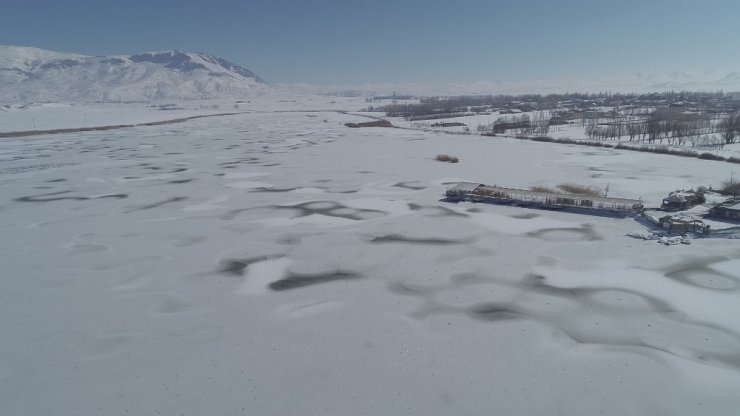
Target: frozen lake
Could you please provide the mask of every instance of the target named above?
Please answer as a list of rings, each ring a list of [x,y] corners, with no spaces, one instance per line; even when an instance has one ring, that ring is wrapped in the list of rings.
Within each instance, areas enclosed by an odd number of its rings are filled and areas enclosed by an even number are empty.
[[[624,236],[646,230],[638,221],[491,205],[440,201],[449,183],[463,180],[521,188],[570,182],[610,188],[610,196],[642,199],[654,206],[671,190],[721,183],[738,166],[726,163],[609,149],[384,128],[348,129],[342,123],[364,121],[361,117],[328,111],[251,113],[195,120],[181,124],[110,131],[0,140],[0,256],[3,264],[0,282],[0,413],[11,415],[228,414],[251,415],[607,414],[736,415],[740,407],[740,242],[726,239],[697,239],[694,244],[669,247]],[[460,157],[459,164],[439,163],[433,158],[442,152]]]

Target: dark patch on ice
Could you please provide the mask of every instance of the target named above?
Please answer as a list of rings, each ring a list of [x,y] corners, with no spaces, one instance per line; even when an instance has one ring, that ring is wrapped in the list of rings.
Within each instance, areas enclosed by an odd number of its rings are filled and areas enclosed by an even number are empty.
[[[467,209],[466,212],[473,213],[479,213],[483,211],[479,208],[473,207]]]
[[[709,269],[697,269],[693,270],[687,270],[671,274],[665,276],[670,278],[692,286],[713,290],[722,291],[736,291],[739,286],[737,278],[728,274],[719,272]]]
[[[662,313],[676,313],[675,308],[667,302],[659,298],[633,290],[615,287],[587,287],[581,286],[569,288],[564,288],[547,284],[546,277],[541,275],[531,274],[526,277],[523,283],[525,288],[529,291],[570,300],[574,300],[582,304],[587,306],[591,309],[595,308],[608,311],[613,313],[615,308],[620,309],[616,304],[622,301],[622,298],[637,297],[653,312]],[[599,296],[603,294],[612,294],[617,303],[605,303]],[[634,302],[627,301],[622,309],[635,309]]]
[[[80,201],[84,201],[94,199],[101,199],[110,198],[123,199],[129,196],[125,194],[109,194],[92,197],[80,196],[58,196],[61,195],[66,195],[73,191],[64,191],[28,196],[16,198],[15,201],[20,202],[43,202],[41,203],[65,200]]]
[[[413,182],[400,182],[395,184],[392,186],[411,190],[421,190],[426,189],[426,186],[420,185],[414,185]]]
[[[173,170],[169,173],[179,173],[184,172],[188,170],[187,168],[177,168]]]
[[[388,235],[375,236],[370,239],[370,243],[403,243],[410,244],[433,245],[445,245],[468,244],[472,241],[468,240],[460,240],[441,238],[417,238],[409,237],[399,234],[386,234]]]
[[[343,280],[350,280],[362,278],[362,275],[351,271],[347,271],[337,270],[337,271],[321,273],[309,274],[290,273],[284,278],[269,284],[269,288],[275,291],[279,291],[295,289],[317,284]]]
[[[225,220],[231,220],[235,218],[235,217],[243,212],[249,211],[255,209],[259,209],[256,207],[254,208],[243,208],[232,210],[229,211],[220,216],[220,219]]]
[[[60,195],[64,195],[68,194],[73,191],[66,190],[68,191],[62,191],[37,195],[27,196],[16,198],[15,201],[20,202],[49,202],[65,200],[82,201],[90,199],[89,197],[73,196],[57,196]]]
[[[476,273],[466,272],[458,273],[450,276],[450,280],[453,287],[460,287],[466,285],[473,285],[483,283],[490,283],[490,279],[482,275]]]
[[[576,342],[584,344],[626,348],[638,348],[638,352],[643,349],[669,355],[707,365],[730,368],[736,370],[740,369],[740,353],[731,350],[719,351],[711,345],[703,348],[694,346],[676,346],[662,342],[657,343],[651,340],[647,340],[634,336],[609,336],[594,334],[579,330],[568,332],[558,326],[559,330]],[[727,335],[737,340],[737,336],[730,333],[724,333]],[[709,326],[709,329],[718,329],[722,332],[726,331]]]
[[[246,157],[236,160],[235,160],[219,163],[221,164],[217,165],[225,168],[231,168],[235,167],[240,164],[247,163],[253,164],[256,163],[261,163],[260,159],[255,157]]]
[[[124,194],[120,193],[122,194],[108,194],[97,196],[96,195],[95,199],[124,199],[128,198],[128,194]]]
[[[303,217],[316,214],[353,220],[364,220],[387,215],[387,212],[379,210],[370,209],[354,208],[348,207],[340,203],[333,201],[312,201],[293,205],[279,205],[271,206],[272,209],[284,209],[298,211],[296,217]]]
[[[260,193],[258,192],[275,193],[281,193],[294,191],[301,188],[276,188],[262,187],[258,187],[250,190],[249,192]]]
[[[407,203],[408,206],[411,211],[419,211],[425,208],[424,206],[414,203]]]
[[[169,183],[174,184],[181,184],[188,183],[194,181],[194,179],[181,179],[179,180],[175,180],[169,181]]]
[[[61,178],[57,179],[50,180],[46,181],[49,183],[54,183],[63,182],[67,181],[67,179]]]
[[[528,314],[524,311],[509,303],[495,302],[486,302],[473,305],[467,309],[474,318],[490,321],[512,320],[529,318]]]
[[[430,294],[435,291],[435,288],[427,287],[404,282],[392,282],[388,284],[388,289],[393,292],[399,294],[409,296],[426,296]]]
[[[540,214],[534,213],[525,213],[521,214],[515,214],[510,216],[510,217],[518,219],[531,219],[536,218],[540,216]]]
[[[517,302],[497,300],[475,304],[466,308],[456,307],[458,312],[464,312],[473,318],[490,321],[503,321],[515,319],[524,319],[539,322],[552,327],[575,342],[611,348],[639,348],[634,352],[645,353],[651,351],[671,355],[704,364],[735,369],[740,369],[740,335],[733,331],[710,322],[695,321],[662,299],[636,291],[617,287],[573,287],[567,288],[548,285],[543,275],[528,275],[521,288],[526,297],[516,296]],[[634,307],[636,299],[648,308]],[[565,302],[554,303],[557,298]]]
[[[528,236],[557,241],[563,239],[568,239],[563,237],[570,235],[582,240],[589,241],[593,241],[604,240],[598,233],[597,234],[589,224],[585,224],[584,226],[580,227],[549,228],[530,232],[526,234]]]
[[[327,193],[336,194],[351,194],[359,192],[359,190],[338,190],[323,188],[321,189],[325,189]]]
[[[0,175],[13,174],[23,173],[31,171],[42,170],[61,167],[76,165],[76,163],[57,163],[53,164],[41,164],[26,166],[10,167],[4,168],[0,168]],[[36,155],[34,158],[48,157],[48,155]],[[15,158],[15,160],[29,159],[31,158],[20,157]]]
[[[156,208],[160,207],[167,204],[183,201],[189,198],[185,197],[173,197],[162,201],[147,205],[136,208],[136,210],[144,210]]]
[[[415,211],[426,210],[434,212],[427,216],[441,216],[464,217],[468,217],[468,215],[464,213],[458,212],[449,208],[441,206],[427,206],[421,205],[414,203],[408,203],[409,210]]]
[[[289,235],[284,235],[279,237],[275,242],[282,245],[296,245],[301,243],[302,239],[300,236],[296,235],[288,234]]]
[[[664,274],[666,277],[681,283],[695,287],[706,289],[721,291],[736,291],[740,286],[740,281],[738,277],[712,269],[711,264],[728,260],[726,257],[708,257],[706,258],[695,258],[684,261],[674,266]]]
[[[269,260],[278,259],[284,256],[280,255],[265,255],[263,256],[259,256],[242,259],[225,259],[221,261],[218,270],[219,273],[235,276],[243,276],[246,269],[252,264]]]

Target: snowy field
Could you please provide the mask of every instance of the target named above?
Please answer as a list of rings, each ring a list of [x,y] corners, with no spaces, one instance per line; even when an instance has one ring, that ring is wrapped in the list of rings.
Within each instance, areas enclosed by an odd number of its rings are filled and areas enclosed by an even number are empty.
[[[701,153],[707,152],[726,157],[740,157],[740,143],[734,143],[725,145],[720,148],[713,144],[722,139],[720,134],[706,134],[696,139],[696,145],[692,145],[688,139],[683,145],[669,145],[668,141],[658,140],[652,144],[640,141],[638,136],[632,142],[626,134],[617,138],[606,140],[589,139],[585,126],[578,120],[572,120],[567,124],[549,126],[548,132],[543,135],[558,139],[567,139],[585,141],[596,141],[614,145],[621,143],[633,147],[649,146],[654,147],[662,146],[674,149],[682,149],[695,151]],[[543,113],[548,120],[551,115],[549,111],[531,111],[511,114],[501,114],[497,112],[439,119],[412,121],[408,121],[401,117],[389,118],[395,126],[425,130],[443,131],[461,134],[478,134],[479,125],[488,129],[499,119],[526,116],[535,119]],[[445,127],[433,127],[433,124],[445,122],[450,123],[462,123],[467,126]],[[509,129],[506,134],[498,134],[496,136],[515,137],[518,133],[517,129]],[[374,116],[381,116],[385,113],[362,113]],[[702,139],[706,139],[707,144],[702,144]],[[530,134],[531,137],[539,134]]]
[[[164,126],[0,140],[0,257],[3,263],[0,285],[0,413],[10,415],[434,415],[438,414],[483,415],[736,415],[740,409],[740,241],[727,239],[696,239],[693,244],[668,247],[624,236],[646,230],[638,221],[503,206],[439,201],[450,182],[464,180],[519,188],[570,182],[610,188],[610,196],[642,199],[654,206],[671,190],[720,183],[738,166],[726,163],[607,149],[396,129],[348,129],[342,123],[366,119],[334,112],[253,112]],[[440,152],[460,157],[458,165],[433,161]],[[332,108],[337,102],[314,104],[316,108]]]
[[[46,103],[4,104],[0,101],[0,133],[7,132],[65,129],[119,125],[130,125],[169,120],[194,116],[238,112],[269,111],[294,111],[308,107],[326,110],[354,110],[365,104],[364,99],[339,97],[331,99],[325,97],[298,95],[285,91],[279,92],[268,97],[237,99],[221,99],[190,101],[169,100],[155,103],[83,103],[79,104],[69,103]]]
[[[140,103],[113,104],[103,103],[94,105],[86,104],[78,105],[50,103],[46,104],[34,104],[26,105],[14,105],[0,108],[0,132],[4,132],[59,129],[145,123],[199,115],[219,113],[234,111],[233,103],[228,109],[215,108],[211,106],[203,107],[199,104],[196,108],[190,105],[182,107],[174,103],[170,103],[175,109],[162,110],[150,104]]]

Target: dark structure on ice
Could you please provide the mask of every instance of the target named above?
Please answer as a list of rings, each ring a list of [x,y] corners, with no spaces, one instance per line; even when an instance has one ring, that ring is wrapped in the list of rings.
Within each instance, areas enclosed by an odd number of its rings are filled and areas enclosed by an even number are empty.
[[[451,201],[459,201],[466,200],[476,202],[488,202],[539,207],[549,209],[568,209],[595,213],[625,216],[639,214],[643,208],[642,200],[601,197],[588,195],[548,192],[516,189],[485,185],[480,183],[460,182],[446,191],[446,198]]]

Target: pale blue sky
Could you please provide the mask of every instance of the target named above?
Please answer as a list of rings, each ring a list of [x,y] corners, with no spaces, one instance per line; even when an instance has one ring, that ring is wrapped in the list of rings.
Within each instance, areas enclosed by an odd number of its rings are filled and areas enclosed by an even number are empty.
[[[724,0],[561,1],[433,0],[360,1],[350,0],[254,0],[250,1],[216,0],[147,0],[0,0],[0,44],[38,47],[51,50],[96,55],[125,54],[167,49],[208,52],[249,68],[271,83],[349,84],[387,82],[441,83],[548,78],[597,77],[637,72],[658,73],[712,69],[740,72],[740,1]]]

